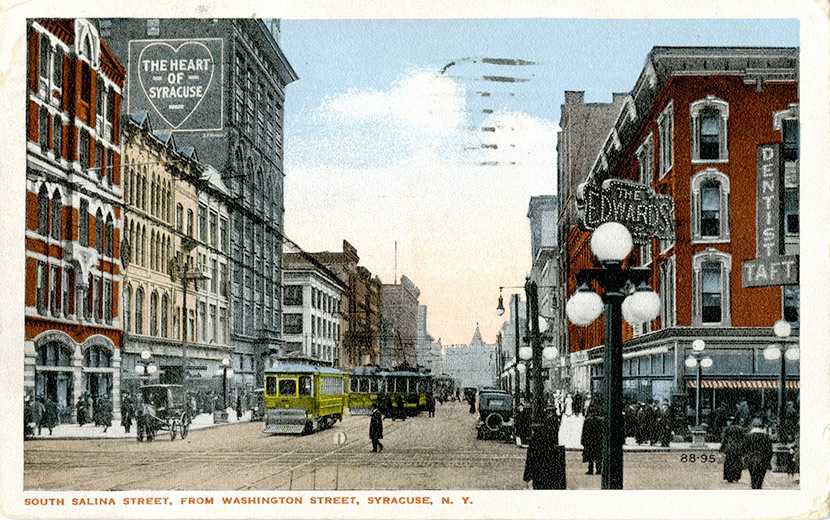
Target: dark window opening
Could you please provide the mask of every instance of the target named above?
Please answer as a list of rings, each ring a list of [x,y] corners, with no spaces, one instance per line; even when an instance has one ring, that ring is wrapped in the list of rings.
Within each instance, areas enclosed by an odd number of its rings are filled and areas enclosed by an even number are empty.
[[[714,160],[720,158],[720,146],[721,120],[719,112],[715,111],[703,111],[700,116],[700,159],[707,159]]]

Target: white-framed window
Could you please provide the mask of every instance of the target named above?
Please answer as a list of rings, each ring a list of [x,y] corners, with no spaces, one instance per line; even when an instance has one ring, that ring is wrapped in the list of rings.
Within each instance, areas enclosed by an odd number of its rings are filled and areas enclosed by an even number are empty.
[[[216,305],[212,304],[209,307],[209,328],[208,326],[210,337],[210,342],[216,342],[218,338],[217,331],[217,327],[218,323],[217,318],[217,310]]]
[[[708,168],[693,175],[691,179],[691,238],[693,243],[697,242],[728,241],[730,237],[730,221],[729,200],[730,185],[729,178],[720,171]]]
[[[731,270],[731,255],[712,248],[709,248],[693,256],[693,325],[706,325],[727,326],[731,324],[730,302]]]
[[[132,289],[130,285],[127,285],[123,293],[123,305],[124,327],[124,332],[128,334],[131,330],[131,311]]]
[[[728,162],[728,129],[729,106],[727,102],[712,95],[690,104],[690,125],[692,162]]]
[[[676,258],[674,255],[665,259],[666,260],[660,265],[659,272],[659,292],[661,303],[660,311],[661,327],[666,328],[673,327],[676,323]]]
[[[167,294],[163,294],[161,302],[160,319],[160,335],[165,338],[168,337],[168,330],[169,302]]]
[[[60,266],[52,265],[49,270],[50,274],[49,285],[49,306],[53,315],[59,315],[59,301],[60,297],[59,274],[61,269]]]
[[[103,300],[104,310],[104,318],[107,323],[111,323],[113,318],[112,309],[113,296],[112,291],[113,286],[111,280],[106,280],[104,283],[104,296]]]
[[[793,102],[786,110],[778,111],[773,114],[773,129],[782,133],[782,154],[785,162],[793,162],[799,160],[799,105]]]
[[[782,313],[783,319],[798,327],[800,314],[800,285],[784,285],[782,288]]]
[[[673,167],[673,106],[671,100],[661,113],[657,120],[658,128],[658,160],[658,164],[659,178],[661,178]]]
[[[799,236],[800,232],[799,217],[799,192],[798,188],[787,188],[784,192],[784,199],[783,203],[784,207],[784,231],[787,236]]]
[[[784,119],[782,122],[782,152],[784,161],[795,161],[799,159],[799,124],[798,119]]]
[[[72,267],[65,267],[62,278],[62,307],[64,314],[68,316],[71,315],[70,308],[70,297],[74,289],[74,273]]]

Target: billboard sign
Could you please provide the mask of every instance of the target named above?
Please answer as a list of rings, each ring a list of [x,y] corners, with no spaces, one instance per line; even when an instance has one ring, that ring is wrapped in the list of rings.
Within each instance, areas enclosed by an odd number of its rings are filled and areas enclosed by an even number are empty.
[[[756,258],[743,261],[741,277],[743,287],[756,287],[786,285],[794,285],[799,283],[799,255],[784,255],[783,202],[784,174],[781,151],[781,144],[762,144],[757,150],[756,230]]]
[[[199,39],[144,40],[133,40],[129,42],[127,104],[129,113],[149,111],[155,128],[181,132],[218,131],[223,129],[223,93],[224,73],[223,41],[220,37]]]
[[[588,230],[595,229],[604,223],[613,221],[621,223],[628,228],[635,243],[645,244],[653,237],[670,240],[674,238],[674,200],[669,196],[656,194],[650,187],[632,181],[617,179],[608,179],[603,182],[601,187],[588,183],[580,185],[577,191],[577,209],[583,227]]]

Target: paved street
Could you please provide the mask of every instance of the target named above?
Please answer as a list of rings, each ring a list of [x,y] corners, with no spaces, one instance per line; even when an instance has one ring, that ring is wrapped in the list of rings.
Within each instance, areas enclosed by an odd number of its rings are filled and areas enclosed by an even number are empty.
[[[430,418],[425,414],[403,421],[384,420],[384,452],[371,454],[368,436],[368,417],[348,416],[332,429],[307,436],[264,436],[262,422],[245,422],[193,432],[184,440],[161,436],[151,443],[139,443],[134,439],[38,440],[25,442],[25,489],[119,490],[142,489],[205,490],[330,489],[526,489],[522,479],[526,450],[509,443],[475,440],[475,418],[462,403],[448,403],[436,408],[436,417]],[[721,479],[722,455],[715,451],[625,451],[625,488],[630,489],[749,489],[749,477],[745,471],[741,481],[730,485]],[[585,475],[580,451],[567,451],[567,483],[569,489],[600,489],[600,476]],[[798,483],[783,474],[767,473],[766,488],[796,488]],[[337,432],[346,432],[347,442],[338,447],[332,439]],[[701,462],[701,456],[716,457],[715,462]],[[681,462],[694,453],[696,462]]]

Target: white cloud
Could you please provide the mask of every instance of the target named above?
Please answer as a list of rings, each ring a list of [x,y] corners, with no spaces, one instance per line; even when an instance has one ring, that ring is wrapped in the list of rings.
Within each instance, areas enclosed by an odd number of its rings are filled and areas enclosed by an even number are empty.
[[[407,73],[397,80],[385,91],[352,89],[345,93],[340,93],[329,96],[323,100],[317,116],[325,122],[345,125],[369,123],[401,128],[415,133],[444,134],[454,133],[465,123],[465,104],[466,92],[463,85],[431,69],[419,69]]]

